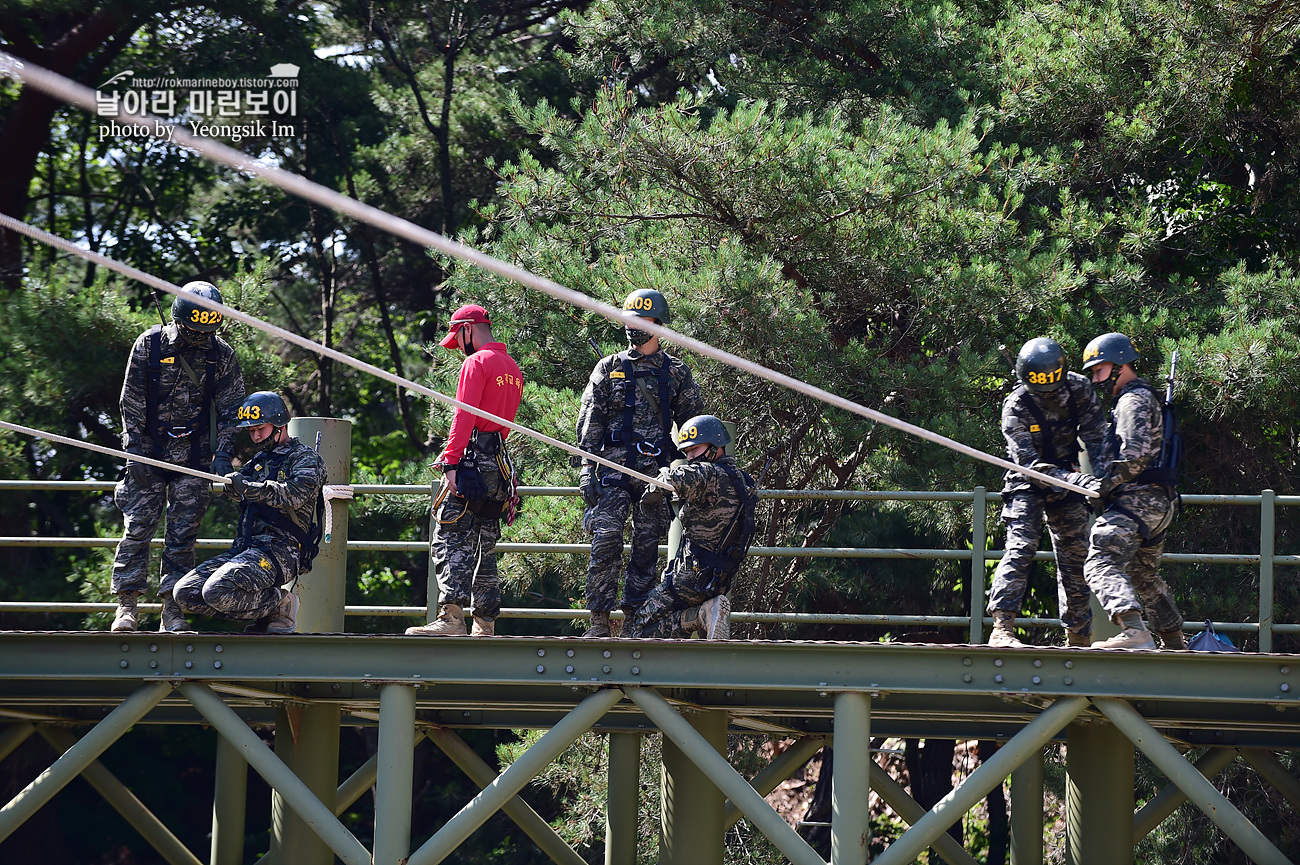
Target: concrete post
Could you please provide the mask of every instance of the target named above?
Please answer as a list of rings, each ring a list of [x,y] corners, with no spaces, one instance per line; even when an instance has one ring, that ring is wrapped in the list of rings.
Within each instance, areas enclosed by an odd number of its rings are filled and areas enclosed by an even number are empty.
[[[1044,800],[1043,796],[1044,780],[1044,769],[1043,754],[1041,750],[1036,756],[1031,755],[1010,776],[1011,815],[1010,824],[1010,865],[1044,865]]]
[[[241,865],[244,861],[244,841],[248,766],[237,747],[218,734],[217,745],[215,783],[210,854],[210,865]]]
[[[1066,865],[1112,865],[1133,860],[1132,827],[1134,809],[1134,748],[1127,738],[1110,723],[1072,724],[1067,730],[1066,839]]]
[[[297,589],[301,601],[297,629],[298,633],[342,633],[344,629],[344,614],[347,562],[348,507],[346,502],[333,501],[326,503],[332,514],[332,540],[328,543],[322,543],[311,572],[300,577]],[[343,419],[303,417],[291,419],[288,432],[309,446],[315,446],[317,432],[322,433],[319,452],[325,463],[328,484],[350,484],[350,452],[351,422]]]
[[[639,786],[639,762],[642,734],[633,732],[614,732],[609,734],[608,751],[607,819],[605,865],[635,865],[638,842]]]
[[[665,735],[662,745],[660,865],[722,865],[723,855],[725,797],[705,773]],[[689,714],[685,719],[719,754],[726,755],[727,712],[715,710],[706,710]]]

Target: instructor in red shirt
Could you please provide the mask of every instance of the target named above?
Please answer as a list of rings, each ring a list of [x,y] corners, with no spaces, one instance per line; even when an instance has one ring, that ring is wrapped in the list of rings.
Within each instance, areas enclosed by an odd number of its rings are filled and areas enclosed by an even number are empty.
[[[428,624],[406,629],[408,635],[435,636],[466,636],[465,609],[473,600],[473,636],[494,636],[494,621],[500,610],[499,580],[495,554],[503,511],[514,494],[514,471],[504,444],[510,430],[497,423],[456,407],[446,445],[437,465],[443,470],[442,483],[435,496],[431,515],[430,586],[429,610],[439,612]],[[523,376],[504,343],[494,340],[490,320],[484,308],[470,303],[454,312],[447,335],[440,343],[444,348],[462,350],[466,356],[460,371],[456,400],[513,422],[522,398]],[[434,580],[438,596],[433,598]]]

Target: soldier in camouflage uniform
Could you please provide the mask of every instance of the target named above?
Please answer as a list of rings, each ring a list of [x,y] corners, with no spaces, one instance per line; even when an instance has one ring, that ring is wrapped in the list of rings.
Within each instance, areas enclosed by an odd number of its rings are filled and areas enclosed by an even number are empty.
[[[1055,488],[1022,474],[1007,471],[1003,491],[1003,519],[1006,526],[1006,552],[995,570],[988,608],[995,622],[988,644],[1003,647],[1024,647],[1015,635],[1014,620],[1020,611],[1034,559],[1046,520],[1056,558],[1059,609],[1069,646],[1091,645],[1091,617],[1090,594],[1082,572],[1088,549],[1088,527],[1092,512],[1081,494]],[[1054,340],[1042,337],[1027,341],[1017,357],[1016,374],[1020,384],[1003,401],[1001,426],[1011,461],[1040,471],[1049,468],[1077,471],[1078,442],[1082,439],[1093,467],[1102,463],[1104,428],[1102,407],[1088,378],[1065,369],[1064,352]]]
[[[584,391],[577,426],[577,447],[649,475],[670,463],[671,426],[703,413],[703,403],[689,367],[660,348],[658,337],[630,326],[625,327],[630,349],[598,360]],[[587,607],[592,613],[588,637],[611,636],[609,614],[617,605],[625,521],[632,514],[632,551],[625,571],[621,607],[629,621],[644,601],[655,581],[659,539],[665,535],[670,516],[663,502],[648,504],[641,501],[646,484],[612,469],[588,462],[582,465],[579,486],[586,509],[584,525],[593,538],[586,587]],[[623,305],[627,314],[666,324],[671,320],[667,301],[659,291],[641,288],[629,294]]]
[[[172,304],[172,323],[152,327],[135,341],[127,365],[120,401],[124,451],[218,474],[228,473],[235,434],[235,413],[244,397],[244,386],[239,364],[230,345],[214,333],[222,324],[222,315],[194,303],[191,295],[221,302],[219,290],[207,282],[190,282]],[[130,460],[114,492],[114,502],[124,516],[124,534],[116,549],[112,572],[112,590],[119,598],[112,631],[135,631],[138,625],[137,600],[148,589],[149,544],[166,509],[166,523],[159,592],[164,605],[162,631],[185,626],[184,619],[170,595],[175,581],[194,566],[196,541],[201,520],[210,500],[211,482],[191,475],[169,472]]]
[[[293,634],[300,600],[292,588],[300,574],[310,569],[310,560],[319,536],[313,536],[318,504],[328,474],[323,460],[313,449],[288,434],[289,411],[281,398],[271,391],[252,393],[238,410],[240,428],[248,428],[253,442],[266,447],[237,472],[228,472],[225,493],[242,501],[237,536],[230,550],[205,561],[175,582],[174,598],[183,610],[213,617],[255,621],[246,631]]]
[[[473,622],[470,635],[495,636],[495,620],[501,608],[495,546],[501,535],[500,521],[514,496],[514,471],[504,444],[510,429],[498,423],[456,408],[439,465],[444,475],[433,504],[431,522],[429,610],[431,622],[406,629],[407,636],[467,636],[463,609],[473,601]],[[448,349],[460,348],[466,355],[460,371],[456,399],[513,422],[522,399],[523,375],[504,343],[494,340],[489,317],[481,305],[469,304],[458,309],[452,316],[448,334],[439,344]]]
[[[689,460],[688,464],[660,469],[659,478],[673,486],[675,498],[683,503],[679,515],[683,529],[683,541],[664,573],[663,578],[622,630],[627,638],[684,638],[699,630],[710,640],[729,638],[729,604],[726,592],[746,553],[753,533],[756,487],[754,480],[736,467],[734,459],[723,453],[731,438],[720,420],[707,414],[690,419],[679,427],[678,447]],[[641,500],[662,501],[663,489],[648,486]]]
[[[1099,477],[1071,474],[1065,478],[1100,493],[1106,508],[1093,524],[1084,576],[1110,618],[1123,629],[1116,637],[1093,644],[1094,648],[1156,649],[1152,635],[1142,621],[1141,611],[1144,606],[1151,625],[1167,649],[1185,649],[1182,631],[1183,620],[1169,588],[1157,574],[1167,532],[1174,518],[1176,497],[1174,472],[1160,465],[1163,439],[1163,408],[1161,398],[1150,384],[1138,377],[1132,365],[1140,357],[1125,334],[1109,333],[1094,339],[1085,349],[1083,367],[1102,394],[1115,398],[1106,440],[1107,462]]]

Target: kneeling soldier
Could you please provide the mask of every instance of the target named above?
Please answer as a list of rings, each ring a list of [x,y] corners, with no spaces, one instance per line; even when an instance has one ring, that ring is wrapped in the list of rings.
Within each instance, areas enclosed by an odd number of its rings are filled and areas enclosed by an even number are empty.
[[[723,453],[731,437],[718,417],[703,415],[688,420],[679,430],[677,446],[689,460],[688,464],[662,469],[658,477],[673,486],[675,498],[684,503],[680,512],[684,538],[659,583],[623,630],[623,637],[662,638],[687,637],[694,631],[702,631],[708,639],[728,639],[729,633],[727,591],[747,552],[755,529],[756,485],[751,476],[736,467],[734,458]],[[663,489],[649,486],[641,501],[662,499]]]
[[[250,394],[238,411],[238,428],[248,428],[253,442],[266,447],[237,472],[228,473],[225,493],[242,501],[237,536],[230,550],[203,562],[179,580],[172,593],[179,610],[164,610],[165,619],[171,612],[173,631],[186,627],[181,610],[210,616],[255,621],[247,630],[271,633],[294,633],[299,602],[293,588],[299,574],[309,570],[319,538],[314,531],[327,471],[322,458],[311,448],[288,434],[289,411],[281,397],[273,392],[263,391]]]

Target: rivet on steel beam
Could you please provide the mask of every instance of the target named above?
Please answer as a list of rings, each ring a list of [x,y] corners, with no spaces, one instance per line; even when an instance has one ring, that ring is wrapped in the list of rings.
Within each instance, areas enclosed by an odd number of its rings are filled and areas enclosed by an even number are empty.
[[[157,644],[151,644],[149,648],[150,652],[157,652]]]
[[[565,668],[565,672],[571,674],[574,672],[574,667],[571,665],[567,665]]]
[[[1034,675],[1031,680],[1034,685],[1038,685],[1041,684],[1041,677]]]
[[[640,659],[642,653],[639,649],[633,651],[632,656],[635,659]]]
[[[1282,683],[1280,687],[1281,691],[1285,693],[1290,691],[1290,687],[1288,683]]]
[[[214,648],[215,653],[222,653],[223,651],[223,647],[221,644],[217,644]]]
[[[538,648],[537,653],[538,657],[544,657],[546,653],[544,648]]]
[[[1042,666],[1042,661],[1039,659],[1035,659],[1033,662],[1033,667],[1038,668]]]
[[[120,650],[123,652],[129,651],[129,643],[122,643],[120,646]]]
[[[1064,667],[1067,669],[1072,669],[1073,665],[1073,660],[1066,660],[1064,663]]]
[[[336,692],[341,690],[341,686],[336,683],[331,685],[331,690]]]
[[[221,669],[222,667],[222,662],[218,660],[213,662],[213,667],[216,669]]]
[[[1280,673],[1284,675],[1289,674],[1289,666],[1282,666],[1280,669]]]
[[[967,673],[968,674],[964,674],[962,678],[963,682],[968,683],[972,682],[973,678],[971,674]]]
[[[730,690],[726,690],[728,691],[725,691],[725,697],[730,698],[734,696],[734,691]]]
[[[602,656],[608,660],[611,656],[611,651],[609,650],[605,650],[602,652]]]
[[[604,665],[602,668],[602,672],[606,674],[611,673],[612,669],[609,665]]]
[[[185,666],[188,670],[189,669],[193,668],[193,662],[188,660],[185,662]]]
[[[573,649],[569,649],[567,650],[566,651],[566,656],[571,658],[574,657],[575,653]]]
[[[968,666],[972,665],[972,661],[970,657],[965,657],[962,661],[963,665]]]
[[[189,652],[193,652],[194,648],[192,644],[187,644],[186,647],[186,651]]]
[[[129,666],[129,662],[124,659],[119,662],[121,668],[126,668]]]
[[[1003,676],[1000,674],[996,674],[994,677],[994,681],[999,684],[1003,682]]]
[[[638,666],[633,666],[631,669],[631,673],[634,675],[639,675],[640,670]]]
[[[158,662],[155,660],[151,660],[149,666],[150,664],[150,668],[155,669],[158,667]]]
[[[1073,678],[1068,676],[1063,679],[1063,684],[1067,686],[1072,686],[1073,682]]]
[[[536,672],[540,674],[545,672],[545,667],[542,665],[538,665],[536,668]]]
[[[996,658],[994,661],[994,667],[1001,667],[1003,664],[1003,660],[1000,658]]]

